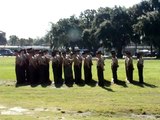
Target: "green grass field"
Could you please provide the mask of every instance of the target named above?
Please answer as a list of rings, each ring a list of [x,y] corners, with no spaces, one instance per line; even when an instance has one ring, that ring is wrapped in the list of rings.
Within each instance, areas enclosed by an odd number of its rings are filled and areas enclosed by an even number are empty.
[[[124,60],[119,60],[118,78],[122,82],[119,84],[109,84],[103,88],[102,87],[89,85],[81,86],[73,85],[73,87],[68,87],[65,85],[59,88],[57,88],[53,85],[45,87],[40,85],[35,87],[27,86],[15,87],[15,81],[16,81],[14,68],[14,64],[15,60],[14,57],[1,57],[0,60],[0,120],[78,120],[141,120],[146,120],[160,119],[160,60],[145,60],[144,74],[144,78],[145,84],[143,85],[138,84],[138,77],[136,65],[136,61],[134,59],[134,78],[135,82],[133,84],[129,84],[125,83],[125,78]],[[104,73],[106,81],[111,81],[110,59],[105,60],[105,69]],[[96,67],[95,63],[92,70],[93,74],[93,79],[97,81]],[[51,67],[50,69],[50,77],[53,82],[53,77]]]

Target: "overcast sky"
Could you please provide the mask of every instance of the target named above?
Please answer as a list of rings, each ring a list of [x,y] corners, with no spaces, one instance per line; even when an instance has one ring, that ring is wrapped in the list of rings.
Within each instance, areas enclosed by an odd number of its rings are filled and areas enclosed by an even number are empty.
[[[47,30],[49,30],[50,26],[49,22],[56,22],[61,18],[67,18],[74,14],[79,17],[80,12],[81,12],[87,9],[96,9],[96,10],[100,7],[114,7],[115,5],[129,7],[140,2],[142,0],[0,0],[0,31],[2,31],[6,32],[7,39],[9,35],[16,35],[20,38],[27,38],[29,37],[34,38],[41,37],[45,35]]]

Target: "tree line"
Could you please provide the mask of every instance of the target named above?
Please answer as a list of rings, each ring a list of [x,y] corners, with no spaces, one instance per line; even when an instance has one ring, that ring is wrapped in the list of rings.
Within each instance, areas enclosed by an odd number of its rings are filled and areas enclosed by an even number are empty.
[[[102,45],[106,48],[110,50],[111,48],[115,48],[118,53],[118,57],[122,57],[122,51],[125,46],[132,42],[138,44],[144,43],[148,45],[153,45],[159,52],[160,50],[160,11],[160,2],[157,0],[151,0],[147,1],[143,1],[138,4],[134,5],[128,9],[124,7],[119,7],[115,6],[114,8],[105,7],[105,8],[100,7],[98,10],[88,9],[81,13],[79,17],[73,15],[68,18],[61,19],[56,23],[52,23],[51,29],[47,33],[45,38],[50,41],[51,47],[56,48],[65,46],[66,47],[72,47],[77,46],[81,48],[87,48],[93,51],[97,49]]]
[[[26,40],[22,39],[17,40],[21,45],[29,43],[36,44],[49,44],[53,48],[57,48],[55,49],[66,47],[72,47],[72,48],[76,46],[80,48],[86,48],[92,51],[96,50],[101,46],[103,46],[109,50],[116,48],[118,57],[122,57],[122,51],[126,45],[132,42],[136,44],[140,44],[144,43],[148,45],[154,46],[157,50],[160,55],[160,0],[146,0],[132,6],[132,7],[128,8],[117,6],[112,8],[106,7],[105,8],[101,7],[96,10],[92,9],[88,9],[80,13],[79,18],[73,15],[68,18],[59,19],[57,23],[51,23],[51,28],[44,37],[36,40],[30,38]],[[10,36],[9,42],[13,45],[17,43],[13,40],[17,39],[16,36]]]

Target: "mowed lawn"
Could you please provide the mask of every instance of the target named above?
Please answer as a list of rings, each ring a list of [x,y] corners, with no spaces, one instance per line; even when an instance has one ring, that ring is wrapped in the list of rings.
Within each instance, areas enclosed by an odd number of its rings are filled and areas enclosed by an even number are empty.
[[[145,84],[143,85],[138,84],[138,76],[136,64],[136,60],[134,60],[134,84],[129,84],[125,82],[125,78],[124,59],[119,60],[118,77],[121,83],[117,84],[110,84],[111,78],[112,76],[110,67],[111,59],[105,59],[105,69],[104,74],[106,82],[106,86],[104,88],[100,87],[95,84],[79,86],[74,84],[73,87],[69,87],[63,84],[60,88],[56,88],[53,83],[51,86],[43,86],[39,85],[35,87],[27,86],[15,87],[15,81],[16,81],[14,68],[15,58],[13,57],[0,57],[0,120],[78,120],[138,120],[147,119],[151,120],[156,119],[160,119],[160,60],[144,60],[144,78]],[[94,62],[92,71],[93,75],[93,80],[97,81],[96,63]],[[50,78],[53,82],[53,76],[51,66],[50,67]]]

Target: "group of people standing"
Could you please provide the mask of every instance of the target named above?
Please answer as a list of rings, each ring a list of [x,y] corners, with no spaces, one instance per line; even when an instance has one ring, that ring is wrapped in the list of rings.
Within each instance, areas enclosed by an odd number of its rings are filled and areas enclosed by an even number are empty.
[[[91,82],[92,78],[92,57],[89,50],[85,50],[81,55],[79,49],[75,50],[72,53],[70,50],[64,51],[53,50],[51,55],[49,54],[47,50],[40,50],[26,49],[22,49],[24,50],[16,51],[15,72],[16,71],[17,84],[32,84],[30,85],[37,84],[51,84],[52,82],[49,77],[49,66],[50,60],[52,63],[52,68],[54,79],[54,83],[57,84],[63,84],[62,75],[64,72],[64,80],[65,84],[69,84],[74,82],[77,84],[81,84],[82,80],[82,67],[84,70],[84,81],[87,85]],[[97,51],[96,53],[97,61],[97,69],[98,85],[100,86],[104,86],[104,66],[105,66],[103,57],[101,51]],[[125,65],[127,81],[131,83],[133,80],[133,61],[130,52],[126,52]],[[112,77],[112,82],[116,83],[118,81],[117,76],[117,70],[119,66],[118,64],[118,60],[116,56],[116,52],[115,51],[111,51],[112,57],[111,66],[113,78]],[[138,60],[137,64],[140,82],[141,83],[143,83],[143,60],[140,53],[139,55],[138,53]],[[74,78],[73,75],[73,70],[74,72]]]
[[[60,84],[63,82],[62,77],[62,73],[64,73],[64,80],[65,84],[69,84],[74,82],[79,85],[82,81],[82,62],[84,59],[84,74],[85,82],[86,84],[90,82],[91,79],[92,81],[92,56],[91,56],[89,51],[85,50],[81,56],[80,54],[80,50],[74,50],[74,52],[69,51],[71,50],[63,51],[53,50],[50,56],[47,50],[39,50],[27,49],[23,49],[21,50],[16,52],[15,70],[16,72],[17,84],[32,84],[30,85],[37,84],[51,84],[52,82],[49,77],[49,66],[50,60],[52,63],[52,67],[54,79],[54,83],[56,84]],[[73,70],[74,72],[74,81],[73,78]],[[73,69],[72,67],[73,63],[74,65]]]
[[[128,83],[132,83],[133,81],[133,71],[134,69],[132,56],[130,52],[128,51],[126,52],[125,63],[126,77],[126,79]],[[143,67],[144,61],[142,57],[142,53],[137,53],[137,66],[139,79],[139,83],[143,83],[143,69],[144,65]]]
[[[14,52],[16,53],[15,68],[16,76],[17,80],[17,84],[41,84],[51,84],[51,82],[49,78],[49,67],[50,57],[47,50],[42,51],[30,49],[24,50],[26,49],[23,49],[19,51]]]

